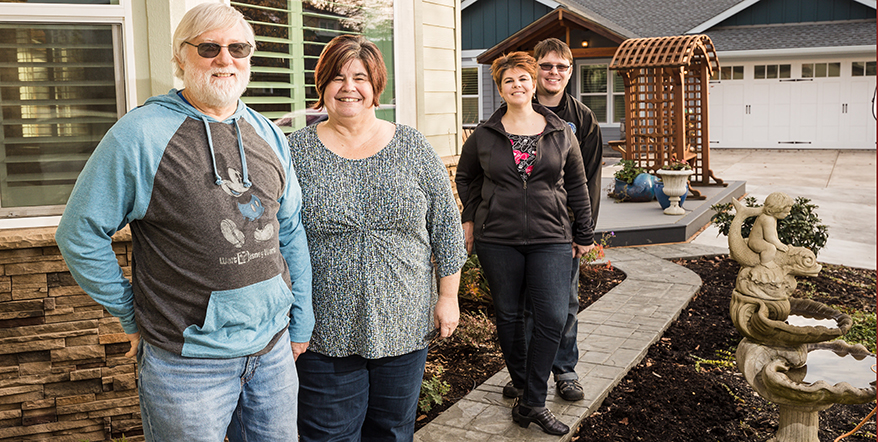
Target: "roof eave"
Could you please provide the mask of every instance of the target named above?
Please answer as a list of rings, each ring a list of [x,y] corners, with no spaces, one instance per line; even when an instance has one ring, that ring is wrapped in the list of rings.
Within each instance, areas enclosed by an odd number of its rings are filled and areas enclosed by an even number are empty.
[[[588,29],[613,41],[620,43],[630,37],[614,31],[602,24],[580,15],[576,12],[570,10],[565,7],[559,7],[533,22],[481,54],[477,58],[478,63],[485,64],[496,58],[521,42],[527,40],[529,36],[538,34],[544,29],[546,29],[557,21],[569,21],[580,26]]]

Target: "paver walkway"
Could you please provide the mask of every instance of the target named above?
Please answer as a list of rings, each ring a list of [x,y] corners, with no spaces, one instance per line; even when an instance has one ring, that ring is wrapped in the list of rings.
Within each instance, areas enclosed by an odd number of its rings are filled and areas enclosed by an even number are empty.
[[[626,248],[607,249],[606,259],[627,275],[625,280],[578,315],[580,360],[576,368],[585,391],[585,399],[572,403],[554,396],[554,383],[551,378],[547,405],[558,418],[573,429],[586,417],[596,411],[609,393],[646,354],[650,346],[657,341],[685,307],[701,285],[701,279],[693,272],[667,260],[727,254],[727,248],[686,243]],[[502,397],[502,387],[511,379],[504,368],[416,433],[413,440],[423,442],[473,441],[486,442],[513,441],[569,441],[574,431],[562,437],[545,434],[536,423],[524,430],[511,420],[512,400]]]

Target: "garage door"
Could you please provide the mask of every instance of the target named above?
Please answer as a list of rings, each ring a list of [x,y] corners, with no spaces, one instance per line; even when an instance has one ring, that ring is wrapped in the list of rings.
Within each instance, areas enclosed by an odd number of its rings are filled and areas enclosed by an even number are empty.
[[[758,63],[729,63],[723,65],[719,74],[710,84],[710,142],[712,147],[749,148],[834,148],[875,149],[876,121],[873,115],[873,97],[876,85],[875,60],[846,60],[793,61],[768,64]]]

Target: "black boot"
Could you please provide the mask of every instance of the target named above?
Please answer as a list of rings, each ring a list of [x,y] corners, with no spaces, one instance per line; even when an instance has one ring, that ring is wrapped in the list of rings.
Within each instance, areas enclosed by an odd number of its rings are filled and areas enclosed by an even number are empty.
[[[512,417],[514,422],[518,423],[521,427],[526,428],[533,422],[537,423],[546,433],[554,435],[563,435],[569,433],[569,427],[557,419],[548,408],[543,408],[542,411],[536,412],[531,408],[521,405],[517,400],[512,409]]]

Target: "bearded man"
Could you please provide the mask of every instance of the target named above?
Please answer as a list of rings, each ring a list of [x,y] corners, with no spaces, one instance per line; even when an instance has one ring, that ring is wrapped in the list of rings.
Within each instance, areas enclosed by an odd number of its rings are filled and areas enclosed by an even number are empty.
[[[144,433],[147,441],[232,441],[296,441],[298,379],[294,359],[308,348],[314,321],[311,303],[311,265],[301,218],[301,191],[295,176],[286,138],[276,126],[238,100],[249,82],[250,60],[255,44],[253,30],[238,11],[221,3],[204,3],[187,12],[174,33],[174,62],[186,88],[151,98],[119,120],[107,133],[79,176],[55,236],[76,283],[119,320],[132,346],[126,357],[137,357],[138,383]],[[128,224],[132,235],[131,281],[125,278],[112,248],[111,236]]]

